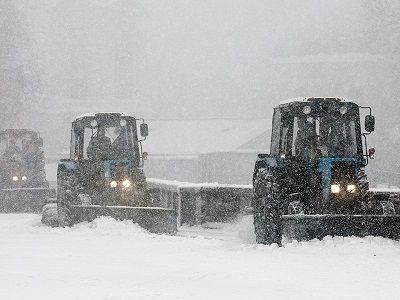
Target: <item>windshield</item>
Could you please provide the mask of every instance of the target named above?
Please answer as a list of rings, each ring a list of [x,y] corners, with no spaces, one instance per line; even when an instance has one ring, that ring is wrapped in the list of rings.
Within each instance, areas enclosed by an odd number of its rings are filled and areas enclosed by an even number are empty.
[[[137,147],[136,127],[131,124],[133,123],[122,120],[108,119],[106,120],[99,120],[88,122],[84,122],[84,126],[79,128],[77,133],[79,149],[82,154],[81,157],[91,160],[118,160],[125,159],[130,160],[137,159],[136,151]]]
[[[309,157],[313,155],[317,156],[332,157],[343,157],[352,156],[357,153],[357,145],[355,124],[354,120],[344,118],[336,119],[333,116],[300,118],[295,117],[293,129],[292,150],[292,155],[296,156]]]
[[[305,114],[302,110],[298,111],[291,110],[287,112],[283,112],[279,119],[275,116],[274,123],[274,132],[271,153],[277,153],[299,157],[307,159],[319,157],[350,157],[362,152],[360,136],[356,133],[360,130],[359,125],[358,111],[350,111],[344,114],[340,113],[339,110],[314,110],[312,114]]]
[[[9,132],[1,132],[0,137],[0,151],[1,159],[7,161],[11,160],[20,161],[31,160],[37,156],[41,153],[41,148],[37,140],[36,134],[31,132]]]

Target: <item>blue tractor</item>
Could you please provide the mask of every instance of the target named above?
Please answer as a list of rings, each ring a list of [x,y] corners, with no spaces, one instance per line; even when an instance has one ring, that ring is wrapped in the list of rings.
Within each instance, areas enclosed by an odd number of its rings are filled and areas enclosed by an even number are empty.
[[[259,154],[255,166],[253,177],[254,196],[253,203],[255,233],[257,242],[264,244],[281,243],[283,236],[293,239],[304,239],[321,238],[327,235],[356,236],[374,235],[398,239],[400,231],[400,217],[396,212],[398,208],[398,202],[392,200],[388,194],[375,194],[370,191],[365,170],[369,159],[373,158],[374,148],[367,150],[366,137],[375,129],[375,120],[370,107],[362,107],[353,102],[340,98],[297,98],[283,102],[274,109],[270,150],[270,154]],[[360,121],[360,109],[368,110],[365,119],[365,133],[362,132]]]
[[[76,223],[84,221],[90,221],[99,216],[110,216],[117,219],[128,219],[138,224],[151,232],[173,234],[177,232],[177,215],[175,209],[163,206],[149,193],[143,168],[143,161],[147,154],[142,151],[141,141],[138,137],[138,133],[145,138],[148,134],[148,128],[144,121],[125,114],[117,113],[94,113],[79,117],[72,122],[70,158],[61,160],[58,166],[57,177],[57,223],[61,226],[71,226]]]

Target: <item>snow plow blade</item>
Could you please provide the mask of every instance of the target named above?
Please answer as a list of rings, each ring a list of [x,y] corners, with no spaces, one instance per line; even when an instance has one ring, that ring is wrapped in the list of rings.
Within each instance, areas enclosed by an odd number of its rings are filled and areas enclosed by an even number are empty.
[[[176,234],[177,230],[177,215],[175,211],[176,210],[158,207],[141,207],[119,206],[82,205],[72,205],[71,210],[72,218],[74,223],[85,221],[93,221],[96,217],[103,216],[109,216],[118,220],[131,220],[143,228],[153,233],[172,234]]]
[[[48,198],[50,197],[54,197],[55,193],[55,189],[43,188],[16,188],[12,189],[0,189],[0,213],[40,213]]]
[[[304,240],[308,240],[316,238],[320,239],[326,236],[357,236],[361,237],[368,236],[378,236],[397,240],[400,236],[400,215],[284,215],[282,221],[283,231],[283,235],[289,239]]]

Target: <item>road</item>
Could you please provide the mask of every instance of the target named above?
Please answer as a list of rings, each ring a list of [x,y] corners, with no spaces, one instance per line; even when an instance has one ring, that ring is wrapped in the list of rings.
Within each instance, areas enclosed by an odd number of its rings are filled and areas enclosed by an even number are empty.
[[[128,221],[122,222],[107,218],[97,219],[93,222],[79,224],[71,228],[50,228],[40,224],[40,216],[32,214],[1,214],[0,219],[0,299],[189,299],[392,299],[398,297],[400,290],[400,243],[386,239],[369,237],[363,238],[326,238],[322,241],[298,242],[288,242],[282,247],[255,245],[251,221],[249,217],[236,224],[208,224],[204,227],[182,227],[177,237],[151,234]]]

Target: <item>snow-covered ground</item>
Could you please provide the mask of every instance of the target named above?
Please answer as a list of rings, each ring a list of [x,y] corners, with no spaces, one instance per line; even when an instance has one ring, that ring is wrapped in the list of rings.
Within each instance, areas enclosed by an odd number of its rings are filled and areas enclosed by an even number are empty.
[[[286,243],[284,247],[255,245],[250,216],[235,225],[208,224],[204,227],[182,227],[178,236],[161,236],[148,233],[130,222],[121,222],[106,218],[100,218],[91,223],[81,223],[72,228],[51,228],[41,225],[40,216],[31,214],[2,214],[0,218],[0,299],[235,299],[393,299],[400,296],[400,243],[382,238],[326,238],[320,241]]]

